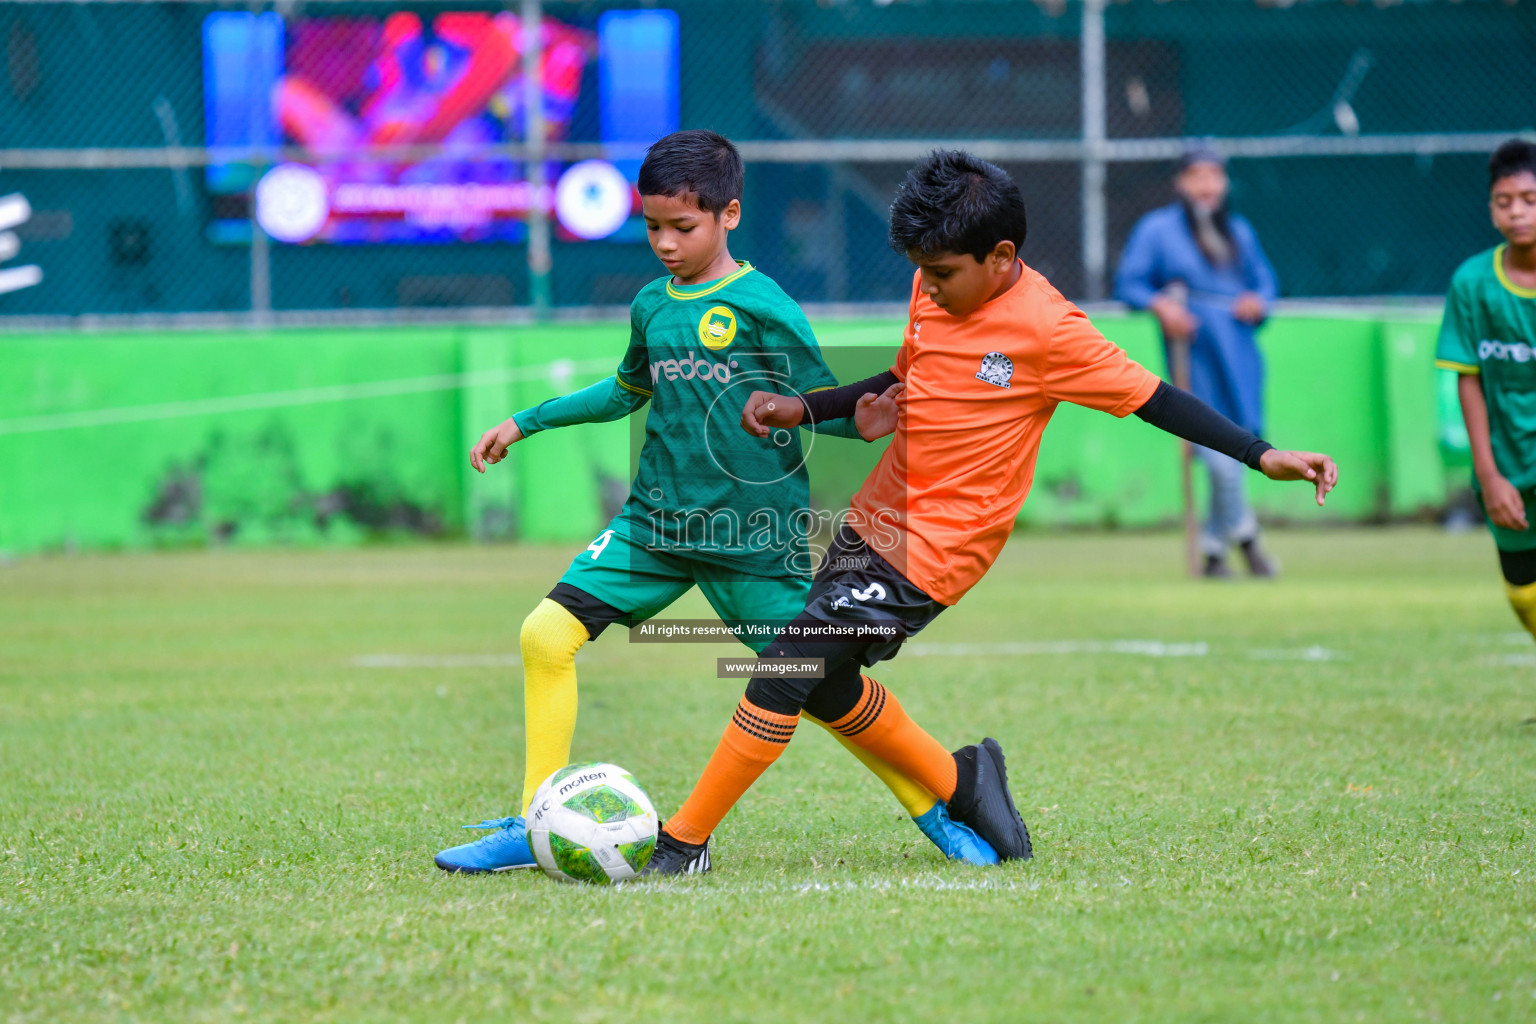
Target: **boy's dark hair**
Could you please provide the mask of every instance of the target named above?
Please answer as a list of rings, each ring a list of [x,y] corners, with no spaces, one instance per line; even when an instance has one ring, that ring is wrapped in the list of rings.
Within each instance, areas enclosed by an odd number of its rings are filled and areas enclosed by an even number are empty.
[[[732,200],[741,200],[744,187],[744,165],[736,147],[726,138],[712,131],[701,129],[691,129],[672,133],[659,140],[649,148],[639,171],[637,187],[640,194],[679,197],[691,192],[696,195],[699,208],[718,216]]]
[[[1026,213],[1021,191],[1005,171],[964,151],[935,150],[907,174],[890,209],[890,245],[902,254],[913,250],[929,256],[945,252],[972,255],[979,263],[1004,239],[1021,248],[1026,236]]]
[[[1536,176],[1536,145],[1519,138],[1506,141],[1495,150],[1489,160],[1490,190],[1500,179],[1528,172]]]

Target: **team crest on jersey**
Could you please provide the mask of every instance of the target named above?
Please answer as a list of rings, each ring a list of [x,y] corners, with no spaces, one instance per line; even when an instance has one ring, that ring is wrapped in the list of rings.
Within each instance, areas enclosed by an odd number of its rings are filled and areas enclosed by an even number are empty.
[[[735,314],[726,306],[715,306],[706,311],[698,324],[698,335],[701,343],[709,350],[720,350],[730,346],[736,334],[737,326]]]
[[[1002,353],[993,351],[988,353],[983,357],[979,372],[974,376],[983,382],[1004,388],[1011,388],[1011,380],[1014,370],[1012,360]]]

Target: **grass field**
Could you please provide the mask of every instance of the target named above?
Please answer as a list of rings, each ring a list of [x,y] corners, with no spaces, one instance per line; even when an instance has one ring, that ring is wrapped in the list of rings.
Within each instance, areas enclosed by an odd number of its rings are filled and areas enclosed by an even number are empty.
[[[44,558],[0,568],[0,1020],[861,1021],[1515,1021],[1536,1014],[1536,645],[1515,631],[1485,534],[1360,530],[1275,535],[1288,575],[1276,584],[1200,585],[1178,578],[1179,542],[1172,535],[1018,535],[989,579],[878,677],[946,744],[996,735],[1009,752],[1015,791],[1036,839],[1035,861],[986,870],[944,864],[872,780],[828,738],[808,728],[717,833],[714,875],[610,890],[556,885],[541,876],[447,877],[429,859],[467,823],[512,810],[520,777],[521,707],[516,627],[568,560],[571,550],[450,547]],[[666,813],[684,797],[739,696],[739,684],[710,678],[724,647],[631,645],[615,630],[582,655],[583,715],[575,754],[631,767]]]

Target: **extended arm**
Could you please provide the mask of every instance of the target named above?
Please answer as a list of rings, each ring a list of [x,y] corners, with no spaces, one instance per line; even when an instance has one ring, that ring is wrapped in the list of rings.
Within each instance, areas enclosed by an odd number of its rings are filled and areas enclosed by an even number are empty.
[[[889,370],[879,375],[839,387],[812,392],[800,398],[759,391],[749,396],[741,417],[742,429],[755,436],[767,438],[773,428],[788,428],[804,424],[814,430],[872,441],[895,430],[897,421],[897,399],[902,389],[901,381]],[[855,429],[846,433],[846,423]]]
[[[809,393],[801,398],[760,391],[750,395],[742,413],[741,425],[747,433],[766,438],[773,428],[788,428],[804,424],[818,430],[833,426],[832,432],[845,436],[856,436],[871,441],[890,433],[896,429],[898,414],[897,400],[904,386],[892,371],[843,386]],[[846,420],[855,426],[855,434],[844,434],[841,424]]]
[[[1493,457],[1487,406],[1479,374],[1463,373],[1458,376],[1458,392],[1472,455],[1474,472],[1482,492],[1484,505],[1490,518],[1497,526],[1522,532],[1528,528],[1523,499],[1518,491],[1500,471]]]
[[[534,407],[518,412],[512,416],[523,438],[544,429],[584,423],[609,422],[622,418],[642,407],[649,400],[649,396],[622,385],[616,376],[610,376],[594,384],[572,393],[547,400]]]
[[[863,439],[852,416],[821,419],[807,418],[802,421],[801,426],[815,433],[824,434],[854,439]],[[814,395],[824,393],[824,390],[810,393]]]
[[[533,408],[521,411],[497,426],[486,431],[470,450],[471,466],[483,474],[486,465],[498,463],[504,459],[510,446],[530,434],[548,428],[590,422],[607,422],[622,418],[645,404],[650,396],[624,384],[615,375],[573,393],[548,400]]]
[[[854,416],[860,398],[867,394],[881,394],[900,381],[892,371],[888,370],[875,376],[835,388],[814,392],[804,396],[805,415],[811,422],[816,422]]]
[[[1306,480],[1315,482],[1319,506],[1337,481],[1337,468],[1330,457],[1317,453],[1279,450],[1228,419],[1194,396],[1165,382],[1160,382],[1153,394],[1136,412],[1137,416],[1150,424],[1191,442],[1225,454],[1276,480]]]
[[[1164,381],[1160,383],[1150,398],[1135,412],[1136,416],[1156,427],[1198,445],[1217,451],[1259,471],[1262,454],[1274,447],[1235,423],[1193,395]]]

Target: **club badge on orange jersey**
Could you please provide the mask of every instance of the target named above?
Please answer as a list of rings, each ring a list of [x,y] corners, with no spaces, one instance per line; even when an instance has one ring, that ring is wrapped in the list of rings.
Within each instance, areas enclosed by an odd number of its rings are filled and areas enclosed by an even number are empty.
[[[986,354],[982,359],[980,369],[975,377],[983,382],[1004,388],[1011,388],[1011,378],[1014,372],[1013,361],[1003,353],[994,351]]]
[[[698,335],[701,343],[708,349],[717,351],[726,348],[733,342],[737,329],[736,317],[732,310],[724,306],[714,306],[707,310],[698,324]]]

